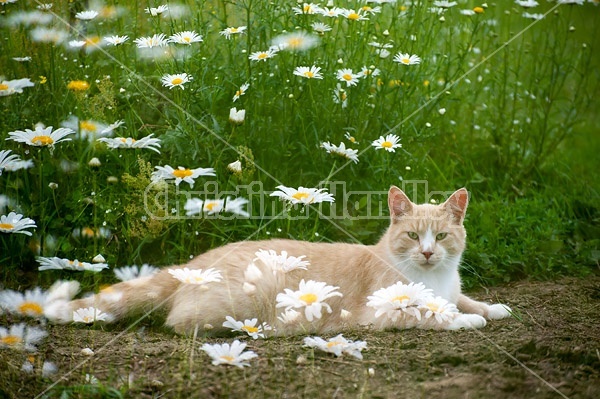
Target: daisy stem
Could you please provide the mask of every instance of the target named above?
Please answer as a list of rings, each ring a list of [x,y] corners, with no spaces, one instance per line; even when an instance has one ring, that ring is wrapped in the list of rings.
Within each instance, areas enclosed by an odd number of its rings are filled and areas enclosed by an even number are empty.
[[[43,256],[44,254],[44,240],[45,222],[46,220],[44,211],[45,207],[43,202],[41,202],[40,207],[39,233],[40,239],[40,255]],[[44,162],[43,157],[44,150],[41,147],[38,153],[39,153],[39,173],[38,184],[39,182],[38,191],[39,199],[43,198],[43,166]]]

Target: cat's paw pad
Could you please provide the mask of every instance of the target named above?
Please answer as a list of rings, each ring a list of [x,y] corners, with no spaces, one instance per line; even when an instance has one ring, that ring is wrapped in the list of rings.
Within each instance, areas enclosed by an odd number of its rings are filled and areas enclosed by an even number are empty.
[[[466,329],[477,329],[485,327],[486,323],[485,318],[479,315],[473,314],[458,314],[451,323],[448,327],[449,330],[455,330],[463,328]]]
[[[494,305],[489,305],[487,314],[487,318],[491,320],[507,318],[507,317],[511,316],[512,311],[511,308],[506,305],[502,304],[492,304]]]

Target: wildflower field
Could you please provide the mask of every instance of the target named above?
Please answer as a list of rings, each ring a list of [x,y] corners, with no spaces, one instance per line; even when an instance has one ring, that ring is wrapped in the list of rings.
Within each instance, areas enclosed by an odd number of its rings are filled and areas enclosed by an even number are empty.
[[[585,319],[598,316],[596,308],[577,295],[564,293],[584,315],[577,329],[565,324],[570,309],[561,309],[561,343],[534,339],[552,335],[525,310],[489,333],[510,347],[504,332],[522,335],[510,361],[500,351],[483,356],[488,363],[464,370],[474,360],[464,353],[484,351],[479,333],[352,331],[347,337],[263,338],[268,326],[226,319],[232,331],[251,333],[224,340],[175,336],[152,317],[108,326],[98,322],[100,314],[77,313],[74,325],[52,326],[41,317],[48,290],[57,280],[77,280],[88,293],[115,282],[154,272],[156,267],[184,263],[196,255],[233,241],[284,238],[322,242],[375,243],[388,224],[386,193],[391,184],[402,188],[414,202],[442,203],[456,189],[466,186],[471,196],[465,224],[469,236],[461,274],[468,289],[543,280],[566,281],[597,300],[599,251],[600,89],[600,9],[597,0],[531,1],[335,0],[315,2],[239,0],[125,1],[64,1],[0,0],[0,363],[0,395],[12,397],[182,397],[200,391],[204,397],[315,397],[395,397],[401,390],[427,397],[451,397],[466,390],[469,380],[478,379],[474,397],[518,385],[513,397],[532,397],[531,392],[565,396],[529,375],[510,371],[511,361],[535,363],[557,356],[569,365],[539,367],[535,372],[560,386],[560,370],[569,370],[569,380],[562,385],[572,397],[590,397],[600,384],[598,359],[580,335],[564,346],[569,334],[587,334],[596,349],[600,340]],[[515,302],[536,309],[547,324],[554,326],[552,316],[522,287],[501,291]],[[450,366],[461,368],[457,385],[425,385],[428,370],[441,381]],[[547,299],[561,286],[536,282],[531,284]],[[500,386],[475,374],[499,371]],[[314,348],[345,347],[347,351],[325,354]],[[236,360],[224,366],[214,360],[225,357]],[[404,349],[416,357],[414,364],[406,361]],[[115,339],[126,343],[126,349],[114,347]]]

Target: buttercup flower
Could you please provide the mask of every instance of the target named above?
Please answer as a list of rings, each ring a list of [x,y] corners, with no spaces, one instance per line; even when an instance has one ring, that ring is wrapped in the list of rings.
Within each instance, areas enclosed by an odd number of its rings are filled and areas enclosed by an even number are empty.
[[[140,139],[135,139],[130,137],[102,138],[97,139],[97,141],[106,143],[109,148],[117,149],[118,148],[132,148],[149,149],[154,151],[160,153],[159,149],[161,146],[160,144],[161,140],[157,138],[153,138],[153,133],[147,136]]]
[[[8,81],[4,80],[0,82],[0,96],[6,96],[11,95],[17,93],[22,93],[24,88],[29,87],[33,87],[34,83],[28,78],[21,78],[23,79],[10,80]]]
[[[404,65],[414,65],[419,64],[421,63],[421,59],[419,56],[415,55],[411,55],[407,53],[398,53],[393,59],[394,62],[400,63]]]
[[[38,268],[39,271],[48,270],[64,270],[83,271],[87,271],[98,272],[109,267],[107,263],[95,263],[81,262],[77,260],[71,260],[63,258],[53,257],[37,257],[36,260],[40,265]]]
[[[287,310],[294,308],[304,308],[304,313],[307,321],[311,322],[316,318],[321,319],[323,307],[330,314],[332,311],[331,307],[323,301],[335,296],[344,296],[338,290],[339,287],[330,286],[323,282],[318,282],[311,280],[306,282],[303,278],[299,283],[299,288],[296,292],[286,288],[283,293],[277,294],[276,301],[277,301],[276,308],[283,307]]]
[[[212,282],[220,282],[222,278],[221,272],[212,268],[210,268],[204,271],[201,269],[190,269],[186,267],[184,268],[169,268],[168,273],[172,275],[176,279],[184,283],[188,284],[205,285]]]
[[[233,331],[238,331],[243,332],[247,334],[255,340],[259,338],[265,338],[264,331],[268,331],[273,329],[266,323],[258,324],[258,318],[248,319],[242,321],[236,321],[232,316],[226,316],[226,321],[222,323],[223,327],[229,328]]]
[[[246,94],[246,92],[250,86],[250,84],[248,83],[244,83],[244,84],[240,86],[239,90],[236,91],[234,95],[232,100],[233,102],[237,101],[240,97]]]
[[[306,188],[301,186],[297,189],[292,188],[281,185],[275,187],[280,191],[274,191],[269,195],[277,197],[292,204],[301,204],[305,205],[323,202],[334,202],[335,200],[332,194],[326,193],[326,189]]]
[[[385,315],[394,322],[405,313],[415,317],[418,321],[422,318],[418,307],[430,300],[432,296],[432,290],[428,289],[421,283],[413,283],[405,284],[399,282],[386,288],[379,289],[370,296],[367,297],[368,301],[366,305],[376,309],[375,318]]]
[[[338,155],[354,162],[354,163],[358,163],[359,159],[358,158],[358,150],[353,149],[345,147],[345,143],[341,142],[339,146],[334,145],[327,142],[323,142],[320,147],[324,148],[328,153]]]
[[[73,322],[80,323],[91,324],[97,321],[109,321],[113,318],[109,316],[109,315],[94,307],[90,307],[86,308],[80,308],[73,312]]]
[[[90,88],[90,84],[86,81],[80,80],[72,80],[74,81],[70,81],[67,85],[67,89],[77,92],[81,91],[85,91],[89,89]]]
[[[186,88],[183,86],[194,78],[186,73],[185,73],[179,74],[168,74],[164,75],[161,79],[163,86],[170,88],[168,89],[172,89],[175,87],[180,87],[182,90]]]
[[[4,327],[0,327],[0,348],[7,348],[30,351],[35,351],[36,349],[35,345],[39,343],[44,338],[48,335],[45,330],[35,327],[27,326],[24,322],[10,326],[8,329]]]
[[[153,172],[151,178],[153,182],[164,180],[168,180],[175,179],[175,184],[178,185],[183,181],[188,183],[192,188],[197,177],[204,176],[216,176],[213,168],[202,168],[190,169],[179,166],[178,169],[173,169],[170,165],[164,166],[155,166],[156,171]]]
[[[320,72],[321,68],[319,67],[314,66],[308,67],[304,66],[300,66],[295,68],[293,72],[293,74],[298,76],[310,79],[323,79],[323,77],[321,73]]]
[[[363,359],[361,351],[366,349],[366,341],[354,341],[344,338],[342,334],[336,336],[327,340],[320,337],[308,337],[304,338],[304,344],[309,347],[316,348],[329,353],[332,353],[338,357],[342,356],[343,354],[347,354],[361,360]]]
[[[376,150],[383,149],[389,152],[395,152],[395,148],[401,148],[403,144],[399,143],[400,138],[393,134],[388,134],[385,138],[381,135],[379,139],[372,141],[372,145]]]
[[[113,269],[115,276],[121,281],[127,281],[132,280],[137,278],[151,276],[157,273],[160,269],[147,264],[143,264],[142,266],[138,267],[137,265],[120,267],[122,268]]]
[[[252,351],[248,351],[244,352],[247,343],[242,343],[238,340],[234,340],[231,345],[227,343],[221,344],[203,344],[201,349],[211,357],[213,365],[230,365],[242,368],[250,365],[247,361],[258,356]]]
[[[237,27],[229,27],[219,32],[220,34],[224,36],[228,39],[230,39],[232,35],[239,34],[243,34],[247,28],[246,26],[241,26]]]
[[[345,68],[347,69],[341,69],[336,72],[336,77],[339,81],[344,82],[346,83],[347,87],[358,85],[357,84],[361,76],[362,75],[353,73],[352,69]]]
[[[307,257],[304,255],[297,257],[288,255],[287,251],[281,251],[281,254],[277,254],[277,252],[273,250],[263,250],[261,249],[255,253],[256,258],[253,259],[253,265],[256,266],[254,262],[260,261],[272,271],[274,275],[278,273],[287,273],[298,269],[307,270],[307,267],[311,264],[306,260],[302,260]]]
[[[175,34],[169,37],[168,41],[174,43],[181,44],[190,45],[197,42],[202,42],[203,40],[202,36],[197,34],[195,31],[184,31]]]

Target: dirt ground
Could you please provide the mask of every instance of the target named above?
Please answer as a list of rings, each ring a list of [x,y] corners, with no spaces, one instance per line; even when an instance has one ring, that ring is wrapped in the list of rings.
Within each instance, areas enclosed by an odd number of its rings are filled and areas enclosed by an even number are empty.
[[[302,346],[302,337],[274,338],[248,342],[248,348],[260,356],[250,361],[253,366],[243,369],[212,365],[207,355],[199,349],[202,343],[228,341],[232,339],[179,337],[160,327],[158,323],[145,320],[124,333],[125,325],[98,327],[48,326],[49,334],[34,361],[37,366],[45,359],[53,361],[60,369],[53,377],[43,379],[37,371],[27,375],[21,369],[25,356],[19,352],[0,350],[0,397],[24,398],[41,397],[222,398],[403,398],[600,398],[600,277],[594,276],[585,279],[566,278],[553,282],[522,282],[470,293],[476,299],[508,303],[515,311],[515,318],[491,322],[480,331],[428,331],[414,330],[377,332],[366,329],[345,332],[344,337],[368,341],[363,361],[348,357],[340,358]],[[99,381],[99,386],[85,382],[85,374],[93,374]],[[93,348],[94,356],[82,355],[81,348]]]

